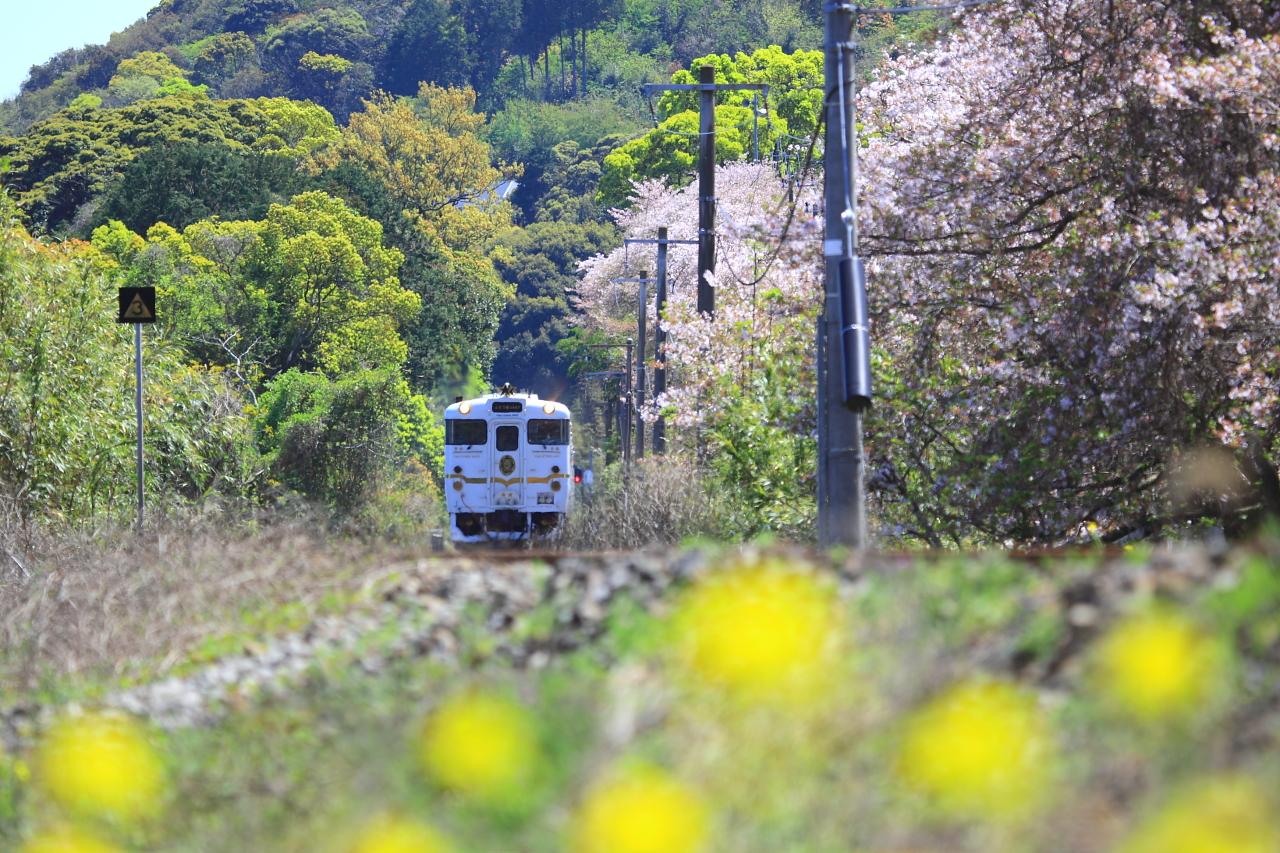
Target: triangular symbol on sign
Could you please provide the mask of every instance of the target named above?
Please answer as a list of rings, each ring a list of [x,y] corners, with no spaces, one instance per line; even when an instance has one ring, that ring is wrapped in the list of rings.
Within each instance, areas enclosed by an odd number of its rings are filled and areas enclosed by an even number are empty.
[[[141,294],[135,294],[131,302],[125,311],[123,316],[128,319],[147,320],[153,319],[153,315],[146,305]]]

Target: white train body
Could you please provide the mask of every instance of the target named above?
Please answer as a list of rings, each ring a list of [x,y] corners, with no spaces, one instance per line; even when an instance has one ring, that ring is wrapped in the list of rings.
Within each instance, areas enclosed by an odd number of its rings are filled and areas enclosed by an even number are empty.
[[[454,403],[445,410],[444,489],[452,539],[456,542],[481,542],[557,536],[562,528],[572,492],[571,415],[566,406],[528,394],[500,393]]]

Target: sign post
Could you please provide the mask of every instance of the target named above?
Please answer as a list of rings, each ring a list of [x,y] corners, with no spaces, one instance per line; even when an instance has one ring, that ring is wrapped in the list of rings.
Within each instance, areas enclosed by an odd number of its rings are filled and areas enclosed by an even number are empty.
[[[142,324],[156,322],[155,287],[120,287],[118,291],[118,323],[132,323],[134,328],[135,376],[136,456],[137,503],[137,526],[140,531],[143,525],[145,504],[144,493],[143,415]]]

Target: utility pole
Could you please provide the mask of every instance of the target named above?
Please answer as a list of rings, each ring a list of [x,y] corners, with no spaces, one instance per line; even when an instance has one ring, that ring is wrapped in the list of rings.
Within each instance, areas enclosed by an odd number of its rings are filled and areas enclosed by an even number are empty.
[[[865,546],[866,535],[863,414],[871,398],[867,306],[861,260],[857,256],[856,185],[857,155],[852,48],[854,5],[830,2],[825,8],[825,234],[826,286],[824,310],[824,339],[819,350],[824,360],[819,387],[820,443],[823,449],[819,479],[825,493],[819,497],[821,545]]]
[[[626,360],[623,403],[623,416],[620,423],[620,436],[623,449],[623,455],[624,471],[629,469],[631,460],[631,425],[633,409],[633,370],[634,340],[629,337],[626,341]]]
[[[673,240],[668,238],[668,228],[664,226],[657,229],[658,239],[630,238],[623,240],[626,248],[634,244],[657,244],[657,264],[655,310],[656,323],[654,335],[655,341],[654,357],[656,362],[654,371],[653,398],[658,399],[666,390],[666,354],[665,350],[666,332],[663,323],[663,315],[666,306],[668,293],[667,271],[668,247],[675,244],[700,245],[700,240]],[[655,453],[665,453],[665,421],[659,414],[652,431],[652,446]],[[613,283],[632,282],[645,284],[651,280],[645,272],[638,278],[612,278]],[[645,290],[641,291],[640,305],[645,303]],[[645,339],[644,326],[640,325],[640,338]],[[643,348],[640,361],[644,361]]]
[[[752,150],[753,154],[752,158],[753,162],[759,162],[760,158],[759,147],[759,136],[758,132],[759,122],[759,93],[753,93],[752,100],[753,123],[752,134]]]
[[[636,437],[635,446],[637,459],[644,459],[644,426],[643,415],[645,402],[646,384],[647,303],[647,271],[642,271],[638,303],[637,331],[638,337],[638,345],[636,369],[636,400],[635,421]]]
[[[697,299],[697,311],[710,317],[714,316],[715,293],[707,276],[715,270],[715,215],[716,211],[715,188],[715,95],[714,82],[715,70],[713,66],[700,66],[699,71],[699,81],[703,88],[699,90],[699,158],[698,170],[699,232]]]
[[[665,348],[666,333],[663,318],[667,297],[667,272],[668,230],[666,226],[658,228],[657,271],[655,314],[656,319],[655,334],[654,400],[659,400],[665,391],[666,383]],[[653,429],[653,449],[656,454],[664,454],[666,449],[665,436],[665,421],[659,410]]]
[[[828,430],[825,389],[827,360],[825,348],[826,334],[826,320],[825,313],[816,319],[816,346],[815,344],[817,391],[816,420],[818,428],[817,443],[817,461],[816,492],[818,512],[818,542],[825,547],[831,541],[828,529],[829,516],[828,505],[829,459],[827,434]]]
[[[754,90],[768,92],[768,84],[715,84],[715,67],[702,65],[698,71],[699,82],[695,84],[648,84],[641,87],[641,92],[647,99],[654,93],[664,91],[697,91],[699,95],[699,158],[698,162],[699,238],[697,300],[697,312],[714,317],[714,291],[707,276],[715,270],[715,95],[720,91]]]

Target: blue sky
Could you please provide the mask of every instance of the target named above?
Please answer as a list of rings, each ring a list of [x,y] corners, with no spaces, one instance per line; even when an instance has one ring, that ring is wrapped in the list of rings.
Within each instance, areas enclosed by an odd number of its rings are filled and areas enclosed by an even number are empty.
[[[30,67],[45,61],[66,48],[106,42],[110,35],[145,15],[160,0],[0,0],[3,11],[0,21],[0,98],[7,98],[16,94]]]

